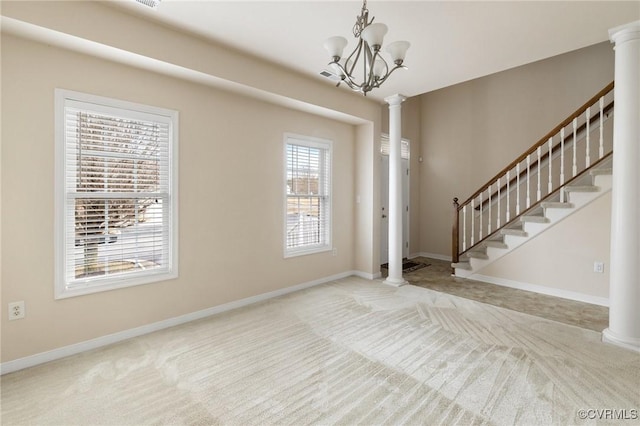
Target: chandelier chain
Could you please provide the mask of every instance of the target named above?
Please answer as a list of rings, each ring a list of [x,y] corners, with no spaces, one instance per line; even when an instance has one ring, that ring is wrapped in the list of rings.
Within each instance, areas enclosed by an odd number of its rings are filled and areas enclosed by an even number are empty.
[[[364,28],[372,23],[375,17],[368,22],[368,16],[369,12],[366,4],[366,0],[364,0],[362,8],[360,15],[356,17],[356,22],[353,28],[353,33],[354,37],[359,38],[361,33]]]

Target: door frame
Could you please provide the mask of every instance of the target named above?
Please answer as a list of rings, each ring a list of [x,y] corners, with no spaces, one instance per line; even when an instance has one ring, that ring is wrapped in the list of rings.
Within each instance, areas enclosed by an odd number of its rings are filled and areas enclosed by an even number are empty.
[[[403,259],[409,256],[410,228],[410,140],[406,138],[401,138],[401,144],[406,145],[406,154],[407,158],[401,158],[402,174],[403,223]],[[380,177],[380,194],[381,198],[379,215],[388,214],[388,172],[385,173],[381,170]],[[381,237],[380,240],[380,264],[388,263],[388,226],[383,226],[384,222],[381,217],[380,226]],[[381,134],[381,146],[380,155],[381,169],[384,167],[384,157],[388,157],[388,153],[384,151],[385,141],[388,147],[389,138],[388,134]],[[387,182],[383,184],[382,179],[385,175],[387,178]],[[384,212],[382,210],[385,206],[384,200],[386,200],[387,208]],[[383,188],[387,188],[386,194],[383,193]],[[386,251],[384,246],[386,240]],[[388,159],[386,163],[388,169]],[[383,235],[387,235],[386,239]]]

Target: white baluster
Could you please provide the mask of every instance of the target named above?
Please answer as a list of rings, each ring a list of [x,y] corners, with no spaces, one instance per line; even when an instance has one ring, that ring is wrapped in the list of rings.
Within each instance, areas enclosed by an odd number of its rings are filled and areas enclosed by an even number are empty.
[[[510,220],[510,171],[507,171],[506,178],[506,216],[505,223],[508,223]]]
[[[603,145],[604,141],[603,132],[603,119],[604,101],[604,97],[601,97],[599,101],[599,159],[603,158],[604,153],[604,149]]]
[[[516,215],[519,215],[520,211],[520,164],[519,162],[516,166]]]
[[[492,197],[491,190],[492,184],[489,185],[488,195],[489,199],[488,204],[489,202],[488,211],[488,226],[487,235],[490,235],[491,233],[492,210]]]
[[[501,225],[501,191],[500,182],[501,178],[498,178],[497,183],[497,195],[498,199],[497,206],[497,218],[496,229],[499,229]]]
[[[526,194],[526,208],[528,209],[530,206],[530,154],[528,154],[526,160],[527,167],[526,182],[527,191]]]
[[[466,251],[466,207],[468,206],[464,205],[462,210],[463,214],[463,237],[462,248],[463,252]]]
[[[475,241],[474,242],[475,234],[475,224],[474,199],[472,199],[471,202],[471,233],[470,246],[473,246]]]
[[[573,147],[572,168],[572,177],[575,177],[577,173],[577,158],[576,154],[577,150],[577,118],[573,118]]]
[[[590,107],[587,107],[586,112],[586,145],[585,160],[586,168],[590,168],[590,119],[591,115],[590,111]]]
[[[548,143],[548,170],[549,168],[548,177],[548,194],[551,194],[553,190],[552,177],[552,145],[553,141],[552,137],[550,137]]]
[[[479,203],[480,209],[479,233],[479,237],[478,240],[480,241],[482,240],[483,232],[483,208],[484,210],[483,203],[483,192],[481,192],[480,195],[480,205]]]
[[[536,197],[537,195],[536,201],[540,201],[541,197],[541,152],[542,148],[540,145],[537,149],[537,172],[538,170],[537,177],[537,190]]]
[[[564,183],[564,128],[562,128],[560,134],[561,142],[560,147],[561,151],[560,170],[560,185],[561,189],[563,187]],[[560,202],[564,202],[564,190],[562,189],[560,191]]]

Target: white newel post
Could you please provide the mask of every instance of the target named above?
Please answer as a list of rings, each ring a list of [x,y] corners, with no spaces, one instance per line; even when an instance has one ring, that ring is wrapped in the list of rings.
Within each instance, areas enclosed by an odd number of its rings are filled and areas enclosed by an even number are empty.
[[[603,332],[603,341],[640,351],[640,20],[609,30],[610,39],[615,45],[615,87],[614,91],[615,107],[613,146],[612,224],[611,233],[610,301],[609,327]]]
[[[402,235],[403,228],[402,223],[402,177],[401,154],[401,103],[407,98],[401,95],[397,94],[384,99],[389,105],[389,234],[388,276],[384,283],[395,286],[401,286],[407,283],[402,274],[402,244],[403,240]]]

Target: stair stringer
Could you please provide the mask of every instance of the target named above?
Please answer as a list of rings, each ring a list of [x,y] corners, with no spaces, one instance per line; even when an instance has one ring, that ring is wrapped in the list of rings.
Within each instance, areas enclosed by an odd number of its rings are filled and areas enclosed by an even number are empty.
[[[504,242],[508,248],[501,248],[488,246],[486,249],[487,259],[471,258],[465,259],[461,259],[461,262],[468,262],[467,268],[455,267],[455,276],[463,278],[469,278],[473,279],[473,275],[477,274],[487,266],[515,250],[533,239],[542,233],[547,231],[563,220],[612,190],[612,178],[611,174],[596,174],[593,176],[593,185],[598,189],[592,192],[569,192],[567,202],[572,204],[572,208],[556,208],[552,207],[544,209],[544,216],[548,219],[548,223],[528,222],[522,222],[523,230],[526,232],[527,236],[509,235],[504,235]]]

